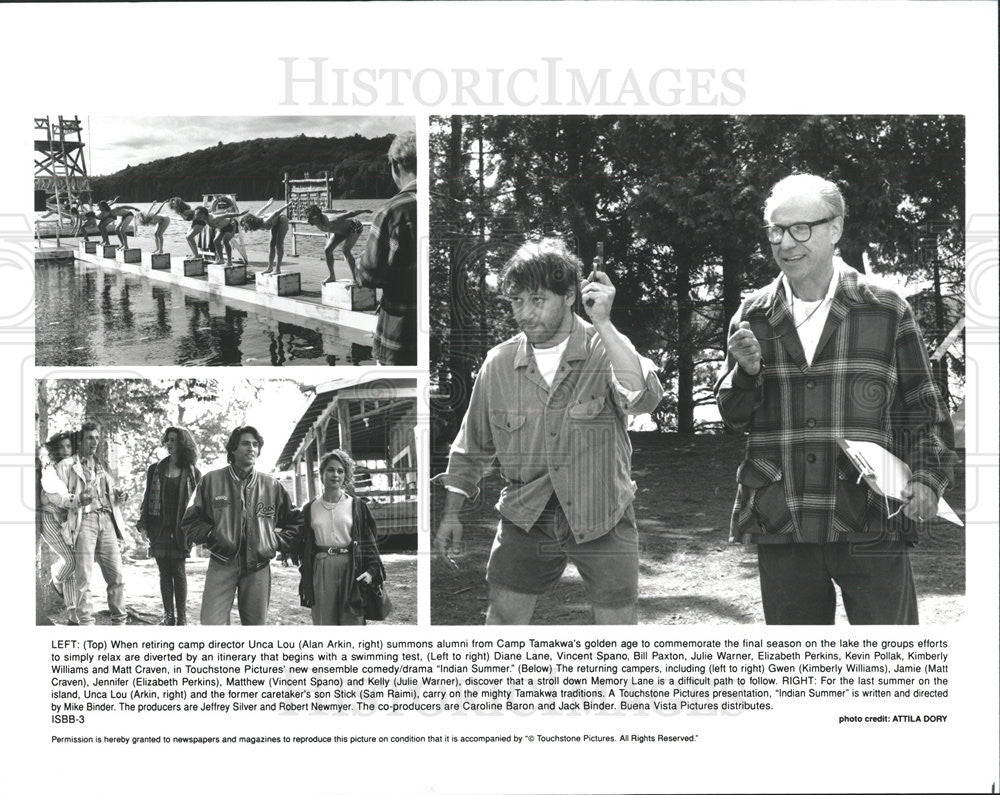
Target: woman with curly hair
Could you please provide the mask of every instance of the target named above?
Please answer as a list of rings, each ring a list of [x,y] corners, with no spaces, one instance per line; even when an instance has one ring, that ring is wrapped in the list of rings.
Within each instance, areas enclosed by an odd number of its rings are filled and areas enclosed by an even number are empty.
[[[355,462],[345,451],[337,449],[327,454],[319,464],[323,493],[304,507],[301,540],[301,577],[299,589],[301,605],[312,608],[313,625],[364,625],[365,621],[362,605],[350,603],[354,582],[364,582],[378,587],[385,579],[385,573],[375,540],[376,524],[366,503],[350,494]]]
[[[159,207],[155,200],[150,206],[145,213],[140,213],[138,217],[139,224],[143,226],[155,226],[153,232],[155,247],[153,254],[163,254],[164,239],[163,235],[170,222],[170,218],[159,214],[167,203],[166,201],[159,202]]]
[[[240,223],[244,231],[251,232],[265,229],[270,231],[270,244],[268,258],[268,268],[262,273],[267,274],[273,273],[280,274],[284,253],[284,241],[290,226],[288,218],[282,214],[288,204],[283,205],[266,216],[259,215],[273,202],[273,198],[256,213],[250,213],[240,218]]]
[[[71,540],[63,536],[63,524],[66,518],[66,510],[59,508],[48,498],[48,494],[58,493],[67,494],[65,483],[55,473],[55,464],[73,454],[73,435],[69,432],[63,431],[53,434],[45,443],[50,462],[41,471],[39,506],[41,510],[41,536],[58,558],[57,562],[52,566],[51,585],[69,607],[74,607],[73,584],[73,577],[76,567],[76,561]]]
[[[364,228],[362,223],[354,217],[372,211],[368,208],[347,212],[332,210],[340,214],[330,218],[316,205],[312,204],[306,209],[306,219],[309,224],[328,234],[328,239],[324,250],[324,254],[330,277],[323,283],[331,283],[336,280],[333,261],[334,250],[342,244],[342,251],[351,273],[352,278],[356,280],[356,264],[351,249],[358,240]]]
[[[164,609],[163,625],[183,625],[187,624],[186,615],[187,585],[185,562],[192,549],[181,524],[185,509],[202,475],[195,465],[198,457],[197,447],[190,432],[182,427],[168,427],[160,440],[167,450],[168,456],[147,469],[146,486],[137,527],[149,540],[150,552],[155,559],[159,570],[161,596]]]

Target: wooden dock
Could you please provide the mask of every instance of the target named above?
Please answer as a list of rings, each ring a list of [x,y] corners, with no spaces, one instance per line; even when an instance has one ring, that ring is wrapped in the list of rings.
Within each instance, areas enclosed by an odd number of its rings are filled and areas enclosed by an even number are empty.
[[[261,275],[267,266],[267,253],[248,250],[249,263],[245,266],[235,265],[232,269],[216,266],[209,260],[193,261],[190,251],[167,241],[163,255],[152,255],[149,251],[133,248],[106,252],[100,242],[91,241],[95,251],[86,253],[81,245],[82,238],[64,238],[59,246],[40,245],[34,252],[36,266],[53,266],[77,263],[141,276],[154,282],[175,284],[188,291],[216,296],[224,302],[257,309],[263,308],[300,318],[304,325],[329,324],[370,334],[374,333],[376,321],[373,292],[351,287],[347,282],[351,277],[346,263],[335,259],[336,285],[322,286],[328,274],[325,261],[315,258],[286,256],[282,266],[282,278],[278,280]]]

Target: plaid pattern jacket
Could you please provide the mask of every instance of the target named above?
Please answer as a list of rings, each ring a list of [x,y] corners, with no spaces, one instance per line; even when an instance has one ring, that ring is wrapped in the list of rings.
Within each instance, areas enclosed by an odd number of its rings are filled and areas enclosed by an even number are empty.
[[[366,247],[359,261],[358,278],[362,286],[382,288],[377,324],[373,340],[373,356],[382,365],[417,365],[416,300],[417,222],[416,181],[402,188],[373,218]]]
[[[883,499],[858,480],[859,474],[838,448],[837,437],[878,443],[905,461],[913,472],[913,480],[929,486],[939,497],[950,484],[954,463],[952,422],[932,379],[927,354],[911,308],[902,296],[841,264],[833,277],[840,279],[811,366],[807,364],[783,289],[783,276],[746,297],[730,324],[730,335],[746,320],[761,343],[763,368],[756,377],[748,376],[730,355],[715,389],[720,413],[729,427],[749,432],[745,458],[737,473],[737,495],[732,514],[730,540],[765,543],[895,540],[916,541],[916,525],[901,515],[888,520]]]
[[[416,309],[417,207],[415,181],[402,189],[373,215],[366,246],[359,260],[358,278],[362,286],[373,288],[382,288],[381,306],[391,314],[402,315]]]

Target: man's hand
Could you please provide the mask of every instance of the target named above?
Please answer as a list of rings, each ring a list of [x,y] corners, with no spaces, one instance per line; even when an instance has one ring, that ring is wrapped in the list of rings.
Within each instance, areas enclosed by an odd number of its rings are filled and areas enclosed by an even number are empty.
[[[593,271],[587,278],[580,283],[581,298],[586,312],[594,326],[610,321],[610,315],[616,290],[607,274],[602,271]]]
[[[463,552],[462,540],[463,528],[461,521],[457,513],[445,513],[440,521],[434,542],[435,551],[442,556],[449,559],[454,556],[460,556]]]
[[[750,328],[749,322],[743,320],[736,331],[728,339],[728,351],[747,374],[755,376],[760,372],[761,364],[761,350],[759,342]]]
[[[356,582],[364,582],[368,584],[372,584],[372,576],[368,571],[364,572],[356,578]]]
[[[905,502],[903,510],[905,516],[910,520],[923,521],[931,521],[938,513],[938,498],[933,489],[922,483],[916,482],[910,482],[902,491],[900,495]]]

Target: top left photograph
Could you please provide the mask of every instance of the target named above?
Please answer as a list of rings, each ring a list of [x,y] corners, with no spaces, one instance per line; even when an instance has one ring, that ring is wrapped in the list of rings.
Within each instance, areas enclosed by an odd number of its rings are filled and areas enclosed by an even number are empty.
[[[417,366],[417,174],[419,168],[414,118],[402,116],[119,117],[70,115],[34,116],[35,365],[69,367],[121,365],[261,366]]]

